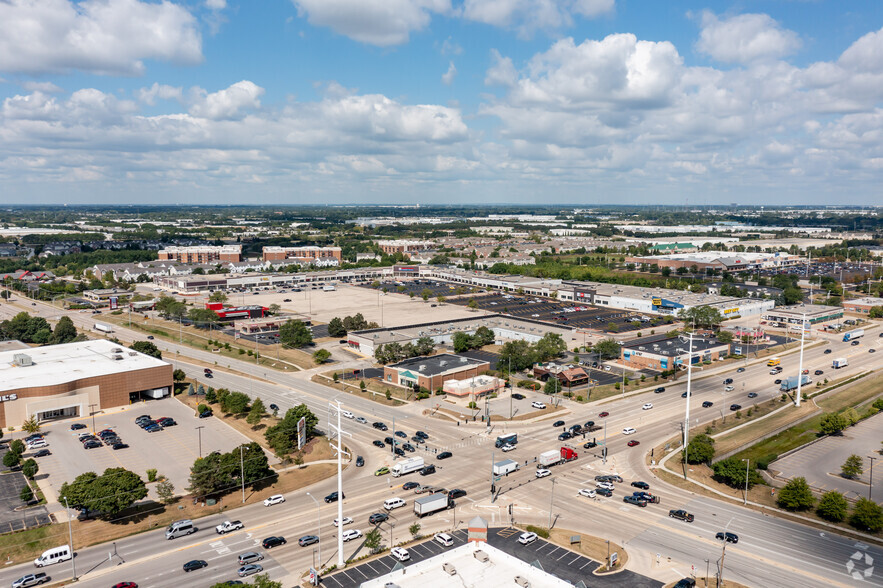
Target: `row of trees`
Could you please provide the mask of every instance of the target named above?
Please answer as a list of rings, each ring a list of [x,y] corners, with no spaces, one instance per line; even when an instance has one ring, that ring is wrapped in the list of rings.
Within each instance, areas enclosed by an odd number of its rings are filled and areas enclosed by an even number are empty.
[[[281,344],[288,348],[294,348],[298,349],[313,344],[312,332],[306,324],[299,320],[289,320],[280,326],[279,333],[279,339]]]
[[[477,329],[473,335],[462,332],[455,333],[452,338],[453,348],[456,353],[460,353],[467,350],[480,348],[486,345],[494,344],[495,336],[493,331],[487,327],[482,326]]]
[[[431,354],[435,348],[435,342],[429,337],[421,337],[414,343],[409,342],[404,345],[394,342],[383,345],[379,345],[375,351],[375,359],[379,364],[395,363],[409,358]]]
[[[216,497],[241,487],[244,480],[246,486],[259,488],[270,484],[275,478],[275,473],[269,466],[266,454],[256,441],[239,446],[227,453],[215,452],[196,460],[191,468],[188,491],[198,497]]]
[[[301,404],[288,410],[280,422],[268,428],[265,432],[265,438],[268,445],[276,455],[281,456],[289,454],[296,449],[297,441],[297,424],[301,417],[305,418],[305,441],[312,439],[317,433],[316,429],[318,419],[305,404]]]
[[[71,507],[88,511],[96,511],[107,517],[118,514],[136,502],[146,497],[148,492],[145,484],[140,476],[121,467],[116,468],[107,468],[101,476],[93,472],[86,472],[76,477],[73,482],[66,482],[62,484],[59,495],[61,502],[66,502]]]
[[[850,514],[849,503],[841,492],[830,491],[823,494],[817,504],[810,487],[804,477],[797,477],[790,480],[779,492],[776,503],[782,508],[793,511],[803,511],[815,508],[818,515],[827,520],[834,522],[841,522],[848,519],[849,524],[858,529],[874,533],[883,530],[883,507],[869,499],[861,498],[855,503]]]
[[[24,311],[17,314],[11,319],[0,322],[0,338],[19,340],[23,342],[42,345],[51,345],[86,340],[85,335],[79,334],[70,317],[64,316],[59,319],[54,330],[45,318],[37,316],[32,316]]]
[[[567,350],[566,344],[560,335],[556,333],[546,333],[541,339],[532,344],[523,340],[509,341],[502,346],[497,366],[499,370],[508,369],[511,364],[511,370],[518,371],[529,368],[539,362],[545,362],[558,357]]]
[[[332,318],[328,325],[328,331],[330,336],[335,337],[341,337],[346,336],[348,332],[374,328],[378,327],[377,323],[367,321],[360,312],[352,316],[347,316],[342,319],[339,317]]]

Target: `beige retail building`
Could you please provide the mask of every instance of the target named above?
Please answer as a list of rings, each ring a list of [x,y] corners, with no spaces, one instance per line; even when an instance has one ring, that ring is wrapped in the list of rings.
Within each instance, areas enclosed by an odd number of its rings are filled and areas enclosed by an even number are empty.
[[[171,393],[173,382],[173,365],[106,340],[89,341],[6,351],[0,351],[0,427],[20,427],[23,422],[34,415],[41,422],[72,417],[87,416],[95,411],[131,404],[146,398],[160,398]]]

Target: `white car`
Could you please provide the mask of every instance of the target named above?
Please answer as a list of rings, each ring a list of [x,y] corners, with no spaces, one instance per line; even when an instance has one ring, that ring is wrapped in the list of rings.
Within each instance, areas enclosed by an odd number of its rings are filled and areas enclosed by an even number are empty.
[[[537,540],[537,534],[532,532],[526,532],[519,535],[518,542],[523,545],[528,545],[533,542]]]
[[[537,401],[533,401],[531,404],[532,408],[539,409],[546,409],[546,404]]]
[[[609,490],[615,490],[615,487],[613,483],[609,482],[599,481],[600,482],[596,482],[596,487],[599,488],[603,488]]]
[[[407,549],[400,547],[394,547],[390,552],[391,555],[400,561],[407,561],[410,559],[410,555]]]
[[[362,537],[362,532],[357,529],[351,529],[343,532],[342,535],[343,541],[345,542]]]
[[[508,452],[513,450],[517,447],[511,444],[506,443],[508,444],[503,445],[501,449],[504,452]]]
[[[649,410],[653,408],[653,404],[651,403],[645,403],[642,407],[643,410]]]
[[[453,546],[454,540],[452,536],[446,533],[439,533],[434,536],[434,541],[438,543],[443,546],[448,547]]]
[[[733,387],[735,386],[729,385],[725,387],[725,391],[728,392],[732,391],[736,388]]]
[[[349,411],[344,410],[340,412],[342,416],[349,419],[354,419],[355,417],[353,413]]]
[[[547,469],[542,468],[538,469],[537,469],[535,474],[537,478],[541,478],[549,476],[551,473],[551,471]]]
[[[349,517],[344,517],[342,520],[342,525],[347,525],[352,523],[353,519]],[[340,521],[339,519],[334,519],[333,524],[336,528],[337,527],[341,526]]]
[[[531,316],[534,318],[539,318],[540,315],[538,314],[532,314]]]
[[[627,427],[622,430],[622,434],[625,435],[630,435],[636,433],[636,429],[632,427]]]
[[[584,489],[579,490],[578,494],[581,496],[585,497],[592,498],[596,497],[596,493],[595,490],[591,489],[584,488]]]
[[[274,495],[269,497],[263,501],[264,506],[270,506],[281,503],[285,502],[284,496],[280,494]]]
[[[36,439],[27,444],[27,448],[30,449],[43,448],[48,447],[48,443],[42,439]]]

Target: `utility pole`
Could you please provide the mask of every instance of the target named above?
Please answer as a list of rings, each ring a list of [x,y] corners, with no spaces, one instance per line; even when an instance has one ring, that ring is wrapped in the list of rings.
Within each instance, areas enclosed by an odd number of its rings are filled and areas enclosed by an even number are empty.
[[[89,405],[90,409],[90,414],[92,418],[92,423],[93,435],[95,432],[95,413],[94,408],[98,406],[98,404],[91,404]]]
[[[240,448],[240,455],[241,481],[242,503],[245,504],[245,483],[244,466],[243,449],[243,445],[240,445],[239,450]]]
[[[746,473],[745,488],[743,505],[747,506],[747,495],[748,489],[749,473],[749,469],[750,459],[745,459],[746,465]]]
[[[799,358],[799,362],[797,382],[796,403],[796,407],[800,408],[802,383],[804,348],[804,339],[806,328],[805,324],[806,322],[806,314],[802,313],[801,330],[801,342]]]
[[[604,425],[604,446],[602,449],[602,463],[606,466],[607,456],[607,420],[605,416]]]
[[[342,409],[339,399],[329,403],[329,410],[336,412],[337,418],[337,425],[332,424],[332,419],[329,417],[329,427],[337,433],[337,478],[338,500],[337,499],[339,525],[338,530],[338,561],[337,566],[342,569],[345,565],[343,550],[343,503],[344,495],[342,487],[342,459],[345,452],[342,447],[342,438],[345,433],[342,431],[341,418]]]
[[[689,417],[690,411],[691,389],[692,364],[693,346],[693,334],[691,331],[689,341],[689,352],[688,357],[686,398],[685,415],[683,435],[683,443],[685,460],[684,469],[684,478],[687,479],[687,473],[688,469],[686,464],[687,458],[687,452],[689,432]],[[677,365],[673,366],[677,371]]]
[[[72,532],[71,519],[69,509],[68,501],[65,496],[64,499],[68,521],[69,533],[69,542],[71,555],[72,575],[72,581],[76,582],[77,580],[76,570],[75,563],[75,554],[73,542],[72,537]]]
[[[205,427],[203,426],[198,426],[194,428],[197,430],[198,434],[198,441],[199,455],[200,459],[202,457],[201,450],[201,430]]]
[[[868,500],[872,500],[871,495],[873,484],[873,468],[876,457],[868,456],[870,460],[869,488],[868,495]]]
[[[554,490],[556,479],[552,478],[551,480],[552,486],[550,497],[549,521],[549,525],[548,528],[551,532],[552,524],[552,515],[554,496]]]

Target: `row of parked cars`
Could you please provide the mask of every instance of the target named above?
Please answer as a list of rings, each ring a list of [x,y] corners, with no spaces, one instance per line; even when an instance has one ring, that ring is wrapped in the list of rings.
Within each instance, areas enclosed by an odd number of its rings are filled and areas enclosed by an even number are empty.
[[[150,433],[161,431],[165,428],[177,425],[176,421],[170,417],[161,417],[157,419],[153,419],[148,415],[141,415],[135,419],[135,423],[141,428],[147,432]]]

